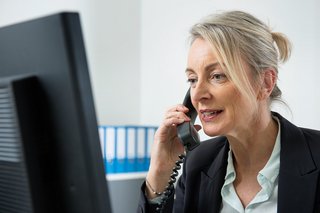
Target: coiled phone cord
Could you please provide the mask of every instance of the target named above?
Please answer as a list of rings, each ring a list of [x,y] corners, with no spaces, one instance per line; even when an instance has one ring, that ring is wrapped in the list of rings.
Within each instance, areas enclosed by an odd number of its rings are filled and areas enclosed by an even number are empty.
[[[174,184],[179,173],[178,171],[181,169],[181,165],[183,162],[185,158],[185,154],[181,154],[177,157],[179,157],[179,160],[176,161],[175,166],[172,171],[172,173],[168,182],[168,184],[165,189],[159,205],[156,209],[157,212],[161,213],[163,210],[166,203],[174,188]]]

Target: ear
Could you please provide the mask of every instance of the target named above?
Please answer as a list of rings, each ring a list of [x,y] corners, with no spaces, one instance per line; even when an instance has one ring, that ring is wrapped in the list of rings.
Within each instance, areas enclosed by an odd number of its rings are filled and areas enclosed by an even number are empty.
[[[260,90],[258,94],[258,100],[263,100],[268,99],[274,88],[276,84],[277,78],[277,73],[274,68],[268,68],[264,70],[261,75],[261,85]]]

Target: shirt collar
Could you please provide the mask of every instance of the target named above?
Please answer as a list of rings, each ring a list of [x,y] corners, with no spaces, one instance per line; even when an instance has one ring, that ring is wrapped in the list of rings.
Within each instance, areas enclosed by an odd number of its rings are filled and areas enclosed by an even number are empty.
[[[231,147],[230,148],[230,149],[228,153],[228,161],[226,174],[225,179],[225,184],[223,185],[227,185],[231,183],[235,180],[236,174],[235,176],[235,171],[234,167],[232,154]]]
[[[265,167],[258,173],[268,179],[269,181],[273,183],[276,179],[278,177],[280,165],[280,133],[280,123],[277,117],[273,117],[278,123],[278,132],[273,150],[271,155]]]

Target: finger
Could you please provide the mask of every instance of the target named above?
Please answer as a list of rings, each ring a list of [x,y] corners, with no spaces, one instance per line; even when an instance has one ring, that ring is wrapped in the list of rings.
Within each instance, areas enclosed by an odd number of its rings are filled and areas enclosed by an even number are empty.
[[[163,126],[169,127],[178,125],[186,121],[186,119],[173,117],[171,118],[165,119],[163,123],[165,125]]]
[[[187,121],[188,121],[191,119],[183,112],[170,111],[166,113],[164,119],[178,118],[185,119]]]
[[[189,110],[187,107],[181,104],[180,104],[178,105],[177,106],[177,111],[188,112]]]
[[[172,107],[169,108],[168,112],[188,112],[189,109],[183,105],[181,104],[177,104],[179,105],[176,105]]]

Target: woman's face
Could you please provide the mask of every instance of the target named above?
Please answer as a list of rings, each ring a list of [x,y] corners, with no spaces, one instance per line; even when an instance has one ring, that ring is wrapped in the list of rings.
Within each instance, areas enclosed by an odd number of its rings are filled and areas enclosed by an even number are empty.
[[[239,92],[234,83],[229,80],[225,72],[218,62],[218,61],[210,45],[207,41],[198,38],[193,43],[189,51],[186,74],[191,87],[191,96],[192,102],[197,111],[205,133],[210,136],[224,135],[227,136],[235,136],[239,133],[248,128],[250,122],[254,116],[253,108]]]

